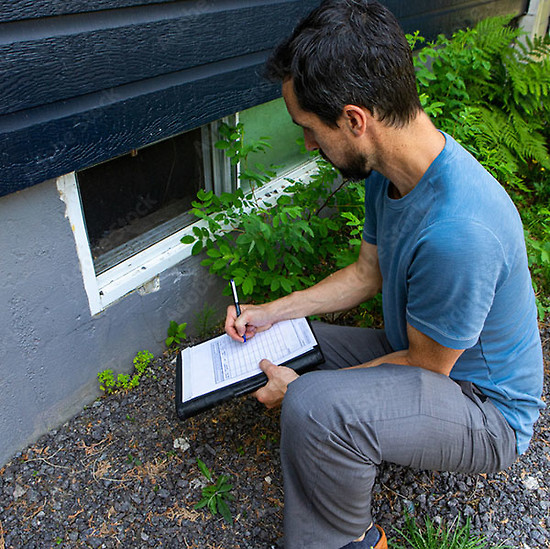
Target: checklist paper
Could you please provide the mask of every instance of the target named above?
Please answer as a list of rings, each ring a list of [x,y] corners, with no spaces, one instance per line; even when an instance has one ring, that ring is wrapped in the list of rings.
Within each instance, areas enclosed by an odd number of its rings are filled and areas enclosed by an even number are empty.
[[[196,346],[184,349],[181,353],[182,372],[181,379],[181,393],[183,402],[193,399],[246,379],[261,373],[259,362],[265,358],[278,365],[285,363],[312,350],[318,344],[306,319],[302,318],[276,323],[268,330],[256,334],[243,343],[232,340],[227,334],[217,337]]]

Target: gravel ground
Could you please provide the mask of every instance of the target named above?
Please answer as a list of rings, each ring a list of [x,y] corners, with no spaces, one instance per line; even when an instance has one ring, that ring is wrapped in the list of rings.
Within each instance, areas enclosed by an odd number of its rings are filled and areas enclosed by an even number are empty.
[[[44,436],[0,470],[0,548],[145,548],[149,547],[233,549],[282,547],[281,538],[283,496],[278,447],[278,411],[267,411],[251,398],[241,398],[184,423],[176,419],[173,401],[175,364],[172,357],[157,358],[153,367],[156,377],[142,380],[138,388],[126,394],[116,394],[100,399],[62,427]],[[550,548],[550,413],[547,409],[539,421],[530,450],[507,471],[490,475],[471,475],[425,472],[389,465],[382,466],[375,488],[375,514],[390,538],[400,539],[396,530],[403,527],[404,509],[409,509],[422,519],[427,516],[438,522],[453,520],[458,514],[471,517],[475,532],[484,533],[495,548],[500,542],[519,549]],[[204,461],[215,477],[230,474],[235,498],[230,505],[234,521],[232,525],[204,510],[195,511],[205,480],[197,466],[197,457]],[[549,400],[550,328],[542,329],[546,361],[545,401]]]

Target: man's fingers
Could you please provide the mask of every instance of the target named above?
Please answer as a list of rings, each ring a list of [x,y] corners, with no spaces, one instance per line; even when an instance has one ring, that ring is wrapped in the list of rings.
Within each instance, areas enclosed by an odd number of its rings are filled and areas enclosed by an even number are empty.
[[[233,339],[242,343],[244,340],[243,336],[247,331],[246,320],[244,319],[242,314],[238,317],[234,306],[230,305],[227,310],[225,325],[225,330],[228,335]],[[241,306],[243,313],[247,306]],[[252,337],[247,333],[247,337]]]
[[[280,368],[272,362],[266,359],[262,359],[259,364],[260,369],[267,375],[268,379],[270,379],[273,374],[275,369]]]

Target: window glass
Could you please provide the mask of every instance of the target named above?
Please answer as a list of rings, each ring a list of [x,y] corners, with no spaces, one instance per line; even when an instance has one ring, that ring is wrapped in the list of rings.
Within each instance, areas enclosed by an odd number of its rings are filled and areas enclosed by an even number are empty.
[[[261,163],[267,167],[271,164],[279,166],[277,173],[282,173],[308,160],[301,152],[296,140],[303,137],[302,130],[293,123],[288,113],[283,98],[275,100],[252,108],[239,113],[239,120],[244,124],[245,142],[255,141],[265,136],[271,138],[267,141],[272,145],[272,149],[267,149],[266,154],[258,153],[249,157],[250,164]]]
[[[188,212],[198,190],[205,186],[205,152],[203,131],[199,128],[76,173],[88,237],[97,275],[191,223],[195,220]]]

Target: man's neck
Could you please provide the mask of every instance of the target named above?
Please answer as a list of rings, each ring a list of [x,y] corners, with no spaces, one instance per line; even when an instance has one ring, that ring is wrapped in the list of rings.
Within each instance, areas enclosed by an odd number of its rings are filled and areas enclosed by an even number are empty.
[[[416,186],[429,167],[445,146],[445,138],[435,127],[426,114],[423,112],[404,128],[393,128],[380,125],[377,142],[377,166],[374,168],[392,182],[398,194],[397,198],[405,196]]]

